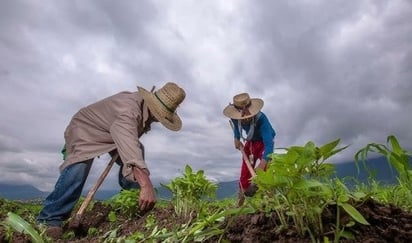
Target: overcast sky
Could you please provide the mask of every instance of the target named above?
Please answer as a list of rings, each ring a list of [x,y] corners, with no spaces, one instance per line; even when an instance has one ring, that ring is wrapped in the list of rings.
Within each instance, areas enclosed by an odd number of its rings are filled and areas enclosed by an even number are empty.
[[[262,110],[269,118],[276,131],[275,148],[306,144],[309,140],[320,146],[340,137],[342,146],[350,145],[348,149],[330,159],[335,163],[352,160],[356,151],[371,142],[386,143],[387,135],[394,134],[405,149],[412,149],[412,2],[407,0],[356,0],[237,1],[233,0],[153,1],[40,1],[0,0],[0,183],[31,184],[42,190],[51,191],[59,174],[58,167],[62,161],[60,151],[64,141],[63,133],[73,114],[84,106],[121,91],[135,91],[137,85],[150,89],[154,84],[159,89],[166,81],[174,81],[186,90],[187,96],[177,112],[183,121],[183,129],[175,133],[158,124],[141,139],[146,149],[146,158],[154,182],[167,181],[181,175],[185,165],[189,164],[195,170],[203,169],[208,178],[217,181],[230,181],[239,178],[241,153],[234,149],[232,135],[227,118],[221,112],[237,93],[248,92],[251,97],[263,98],[265,104]],[[87,184],[93,183],[108,161],[109,157],[105,155],[95,161]],[[118,170],[115,165],[104,185],[104,189],[119,189],[115,178]]]

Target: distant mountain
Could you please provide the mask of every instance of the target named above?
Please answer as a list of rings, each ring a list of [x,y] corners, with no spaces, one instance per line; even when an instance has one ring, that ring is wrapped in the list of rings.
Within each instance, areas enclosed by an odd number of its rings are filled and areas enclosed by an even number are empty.
[[[374,179],[384,184],[397,184],[397,178],[399,174],[394,167],[390,166],[386,158],[387,157],[378,157],[376,158],[371,158],[364,162],[360,162],[357,164],[354,162],[339,163],[335,165],[336,167],[336,177],[341,178],[352,177],[360,182],[367,182],[368,177],[372,175]],[[410,162],[412,168],[412,160],[410,158],[411,164]]]
[[[370,173],[374,174],[376,180],[384,184],[395,184],[397,183],[396,179],[398,175],[397,171],[389,165],[385,157],[379,157],[375,158],[369,159],[364,163],[359,163],[359,172],[356,165],[353,161],[351,162],[341,163],[335,164],[336,168],[336,177],[341,178],[353,177],[357,182],[366,182]],[[41,199],[46,197],[49,192],[43,192],[30,185],[20,185],[0,184],[0,197],[12,200],[20,200]],[[238,182],[236,179],[235,181],[219,182],[216,194],[218,200],[237,196],[238,188]],[[94,198],[98,200],[105,200],[119,193],[120,189],[118,190],[98,190]],[[165,188],[160,186],[156,188],[158,198],[167,200],[171,198],[173,194]],[[88,191],[84,189],[83,196],[87,195]],[[410,158],[411,164],[412,168],[412,160]]]
[[[4,184],[0,184],[0,197],[5,198],[12,200],[21,200],[40,199],[45,197],[49,194],[46,192],[41,191],[34,187],[30,185],[18,185]]]
[[[236,181],[221,182],[218,184],[218,188],[216,192],[216,195],[217,199],[221,200],[222,199],[232,197],[237,197],[237,194],[239,189],[238,180],[234,180]]]
[[[23,200],[40,199],[44,199],[51,192],[45,192],[41,191],[34,187],[30,185],[20,185],[4,184],[0,184],[0,198],[3,198],[11,200]],[[217,199],[221,199],[234,196],[236,195],[238,187],[237,181],[230,181],[228,182],[224,182],[218,183],[218,188],[216,193]],[[105,200],[110,198],[114,196],[120,192],[120,188],[119,190],[98,190],[95,195],[93,199],[100,200]],[[159,186],[155,188],[159,200],[168,200],[172,198],[172,193],[164,187]],[[82,194],[83,196],[87,196],[88,190],[89,189],[85,189]]]
[[[238,186],[238,182],[237,180],[235,181],[219,182],[217,185],[216,198],[220,200],[226,198],[233,197],[237,196]],[[157,194],[159,199],[166,199],[168,200],[172,198],[172,193],[167,189],[163,187],[160,186],[156,188]]]

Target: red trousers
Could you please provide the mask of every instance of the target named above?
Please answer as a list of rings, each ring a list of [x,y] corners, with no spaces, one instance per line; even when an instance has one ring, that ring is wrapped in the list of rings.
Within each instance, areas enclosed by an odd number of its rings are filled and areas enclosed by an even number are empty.
[[[262,141],[247,141],[244,146],[244,150],[249,159],[251,154],[253,155],[253,161],[250,161],[254,169],[257,159],[262,159],[262,157],[264,150],[264,145]],[[240,178],[239,183],[240,189],[243,191],[247,189],[250,185],[251,181],[250,182],[252,176],[247,166],[245,161],[242,156],[242,162]]]

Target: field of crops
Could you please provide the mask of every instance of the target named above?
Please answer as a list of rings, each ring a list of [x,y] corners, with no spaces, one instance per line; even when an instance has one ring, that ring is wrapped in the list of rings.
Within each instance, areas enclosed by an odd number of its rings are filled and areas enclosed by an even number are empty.
[[[75,230],[70,229],[65,225],[63,239],[54,241],[46,236],[44,228],[35,224],[35,218],[41,207],[41,202],[19,202],[0,199],[1,214],[0,242],[412,242],[412,171],[410,167],[410,152],[404,150],[394,136],[389,136],[386,145],[370,143],[354,155],[360,167],[372,152],[386,156],[388,162],[398,173],[398,185],[384,185],[374,180],[372,174],[368,183],[358,183],[350,187],[346,186],[346,179],[334,177],[335,170],[330,158],[347,147],[339,147],[339,139],[320,146],[310,142],[302,146],[291,146],[285,154],[273,154],[273,161],[266,171],[258,171],[253,181],[258,187],[257,194],[248,198],[242,207],[238,207],[236,198],[221,200],[215,200],[216,185],[206,179],[203,171],[193,171],[188,164],[182,175],[164,186],[173,193],[171,201],[159,201],[153,210],[143,215],[136,209],[138,190],[123,191],[106,201],[93,201],[86,212],[79,228]]]

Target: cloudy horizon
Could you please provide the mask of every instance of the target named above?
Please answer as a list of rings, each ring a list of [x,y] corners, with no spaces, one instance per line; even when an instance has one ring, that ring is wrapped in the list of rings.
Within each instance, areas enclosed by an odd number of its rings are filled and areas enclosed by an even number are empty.
[[[73,114],[82,107],[124,90],[135,92],[137,85],[150,90],[153,85],[159,88],[169,81],[174,81],[184,88],[187,95],[178,112],[184,123],[180,132],[172,132],[158,124],[141,139],[146,149],[146,156],[153,183],[167,181],[181,175],[186,163],[196,170],[202,169],[210,180],[219,181],[237,180],[240,170],[240,152],[234,149],[230,126],[222,111],[236,93],[247,92],[253,97],[262,98],[265,104],[262,110],[269,118],[276,131],[275,148],[279,149],[312,141],[319,146],[336,139],[341,138],[340,146],[350,146],[330,160],[336,163],[353,160],[355,152],[370,142],[386,144],[387,136],[394,134],[405,149],[412,150],[411,110],[412,106],[412,3],[406,0],[312,1],[180,1],[49,1],[5,0],[0,2],[0,106],[2,113],[0,121],[0,165],[2,173],[0,183],[30,184],[42,190],[51,191],[58,176],[58,167],[62,161],[60,151],[64,141],[63,133]],[[108,155],[102,155],[93,165],[87,184],[93,183],[109,160]],[[117,168],[113,168],[102,189],[114,189],[119,187],[116,182]]]

